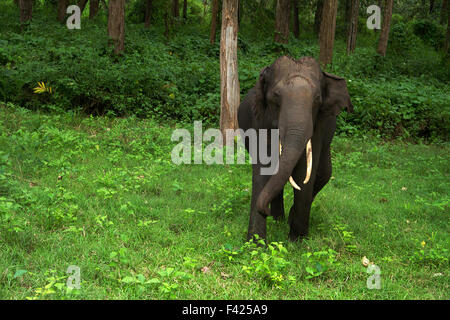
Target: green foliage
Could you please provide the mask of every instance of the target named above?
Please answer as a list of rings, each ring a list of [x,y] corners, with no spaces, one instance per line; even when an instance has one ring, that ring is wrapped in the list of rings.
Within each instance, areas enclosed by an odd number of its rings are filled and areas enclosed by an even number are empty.
[[[320,276],[330,269],[336,262],[337,252],[331,249],[319,251],[313,252],[308,252],[303,254],[302,256],[305,260],[305,271],[307,272],[306,279],[311,279]]]

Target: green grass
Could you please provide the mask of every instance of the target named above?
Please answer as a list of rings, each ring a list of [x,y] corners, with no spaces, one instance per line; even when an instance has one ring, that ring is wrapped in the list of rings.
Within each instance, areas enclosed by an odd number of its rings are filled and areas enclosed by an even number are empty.
[[[449,299],[448,170],[448,145],[405,144],[397,141],[389,142],[367,137],[354,138],[336,137],[333,143],[334,177],[313,203],[309,240],[294,244],[287,242],[288,224],[268,219],[268,243],[282,242],[280,250],[265,251],[245,244],[251,185],[251,165],[173,165],[169,154],[175,143],[169,140],[174,126],[133,118],[114,119],[85,117],[74,114],[47,115],[8,105],[0,107],[0,298],[9,299],[41,298],[50,299]],[[364,255],[381,269],[381,290],[369,290],[365,285],[369,275],[360,261]],[[81,271],[81,289],[67,292],[65,287],[68,265],[78,265]],[[285,187],[286,210],[292,203],[292,191]],[[311,279],[306,267],[316,273]]]

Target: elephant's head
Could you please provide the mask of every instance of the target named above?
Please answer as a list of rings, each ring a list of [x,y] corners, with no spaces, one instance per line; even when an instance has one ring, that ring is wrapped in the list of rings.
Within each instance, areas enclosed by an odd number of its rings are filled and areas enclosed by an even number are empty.
[[[344,79],[321,71],[320,67],[315,59],[307,57],[297,60],[284,56],[276,60],[271,66],[264,69],[256,86],[257,94],[254,110],[255,116],[263,122],[267,122],[269,117],[279,130],[282,151],[280,156],[278,172],[271,177],[260,194],[256,204],[258,212],[265,216],[269,215],[269,204],[275,196],[279,194],[288,180],[297,188],[291,177],[292,172],[303,152],[310,146],[309,142],[314,132],[314,126],[318,117],[327,116],[337,116],[343,107],[351,112],[353,109]],[[308,170],[310,174],[312,156],[308,155]],[[308,174],[304,182],[307,183]]]

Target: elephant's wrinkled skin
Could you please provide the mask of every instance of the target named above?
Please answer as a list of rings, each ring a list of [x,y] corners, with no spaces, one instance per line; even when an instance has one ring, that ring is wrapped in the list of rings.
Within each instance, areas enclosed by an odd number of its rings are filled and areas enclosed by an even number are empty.
[[[257,233],[261,238],[266,238],[266,216],[271,215],[276,219],[284,218],[283,188],[291,175],[302,191],[294,189],[294,204],[290,210],[288,222],[290,226],[289,239],[293,241],[307,236],[311,204],[315,196],[330,179],[332,170],[330,150],[330,146],[336,127],[336,118],[342,109],[352,112],[353,108],[347,89],[346,81],[342,78],[322,71],[317,61],[309,56],[297,60],[284,56],[279,58],[270,66],[262,69],[258,83],[248,92],[238,110],[239,127],[244,130],[251,129],[279,129],[280,140],[282,147],[278,172],[273,175],[260,175],[260,169],[262,165],[259,160],[253,166],[251,212],[247,238],[251,239]],[[312,167],[310,181],[303,185],[306,173],[306,144],[311,139],[312,145]],[[269,137],[267,150],[271,150]],[[249,149],[249,141],[246,139],[246,148]]]

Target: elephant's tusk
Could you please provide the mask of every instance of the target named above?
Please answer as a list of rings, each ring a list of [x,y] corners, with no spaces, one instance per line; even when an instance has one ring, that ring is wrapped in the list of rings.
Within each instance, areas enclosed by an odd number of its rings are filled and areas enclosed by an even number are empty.
[[[296,189],[300,191],[301,189],[297,184],[292,177],[291,175],[289,178],[289,180],[290,184]],[[282,146],[280,141],[279,146],[279,150],[280,156],[282,151]]]
[[[311,174],[312,168],[312,146],[311,139],[310,139],[307,144],[306,148],[307,158],[307,170],[305,179],[303,183],[303,184],[307,184],[309,182]]]
[[[293,187],[298,190],[300,191],[301,189],[296,183],[292,177],[291,175],[289,178],[289,181],[292,186]]]

